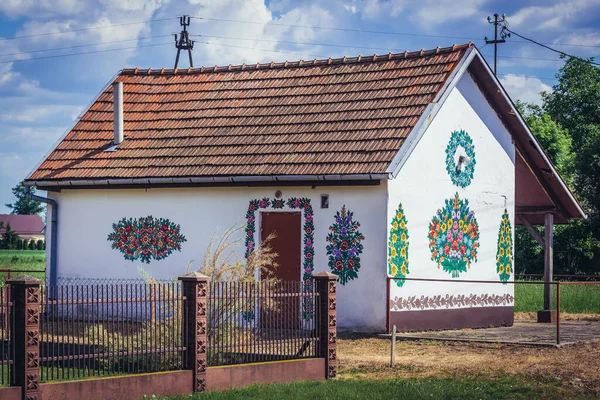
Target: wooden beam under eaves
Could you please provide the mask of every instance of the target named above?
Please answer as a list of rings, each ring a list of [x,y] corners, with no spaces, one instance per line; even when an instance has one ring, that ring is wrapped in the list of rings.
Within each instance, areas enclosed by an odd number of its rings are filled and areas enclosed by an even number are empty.
[[[525,214],[523,215],[532,214],[539,214],[554,213],[552,214],[560,213],[558,208],[551,206],[516,206],[515,209],[517,215]]]

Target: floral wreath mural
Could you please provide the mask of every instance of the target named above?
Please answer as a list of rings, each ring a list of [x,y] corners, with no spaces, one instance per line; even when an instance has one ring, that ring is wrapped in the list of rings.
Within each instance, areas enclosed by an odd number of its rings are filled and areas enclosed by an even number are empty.
[[[470,185],[474,172],[476,162],[475,155],[474,146],[471,138],[467,132],[463,130],[452,132],[450,140],[446,149],[446,169],[454,185],[464,188]],[[463,148],[467,158],[460,157],[458,161],[455,159],[458,148]]]
[[[329,227],[330,232],[325,239],[329,243],[326,247],[327,254],[329,257],[329,266],[332,272],[338,276],[338,282],[344,286],[350,280],[358,278],[358,271],[360,268],[360,255],[363,250],[363,246],[360,242],[364,240],[364,236],[359,232],[360,222],[353,220],[353,212],[346,210],[345,204],[341,210],[336,212],[335,217],[335,223]]]
[[[452,278],[458,278],[461,272],[466,272],[472,262],[477,262],[477,253],[479,245],[479,227],[473,211],[469,210],[469,200],[461,200],[457,192],[454,198],[445,201],[445,206],[434,215],[429,227],[429,245],[431,253],[431,259],[437,262],[438,268],[443,267],[444,271],[451,273]]]
[[[508,282],[511,276],[513,259],[512,254],[512,228],[507,210],[505,209],[502,217],[498,235],[496,262],[496,269],[500,279],[504,283]]]
[[[409,263],[408,254],[409,236],[407,226],[407,221],[401,204],[399,204],[397,211],[392,219],[389,239],[388,256],[388,274],[392,277],[402,279],[393,279],[397,286],[402,287],[405,282],[404,278],[409,274]]]
[[[137,219],[129,218],[123,218],[117,223],[112,225],[113,231],[108,236],[106,240],[112,242],[111,248],[120,251],[126,260],[134,261],[138,259],[143,262],[148,263],[153,259],[158,261],[167,257],[175,250],[181,251],[181,244],[187,241],[185,237],[181,232],[180,225],[174,223],[167,219],[149,216]]]
[[[246,249],[245,254],[246,258],[253,252],[256,246],[254,236],[256,229],[256,211],[263,209],[283,209],[286,204],[288,208],[303,210],[304,221],[303,230],[303,252],[304,256],[303,265],[303,278],[305,291],[312,291],[311,286],[313,282],[314,258],[314,230],[313,211],[310,199],[293,197],[285,201],[282,199],[272,199],[267,198],[250,200],[246,215],[246,236],[245,243]],[[314,306],[310,298],[307,297],[303,299],[303,315],[305,319],[309,319],[313,317]]]

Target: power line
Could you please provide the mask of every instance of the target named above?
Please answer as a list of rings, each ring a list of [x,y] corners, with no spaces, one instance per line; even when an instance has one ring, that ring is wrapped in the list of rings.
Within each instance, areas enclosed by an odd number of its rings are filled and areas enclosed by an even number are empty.
[[[167,43],[162,43],[134,46],[110,49],[106,49],[76,53],[53,55],[23,59],[4,60],[0,62],[2,64],[35,60],[39,60],[73,56],[109,52],[114,51],[131,50],[140,48],[161,46],[168,45],[172,45],[172,41]],[[292,54],[314,58],[323,58],[325,57],[302,53],[287,51],[266,49],[241,46],[207,42],[194,42],[199,44],[217,46],[246,49],[276,53],[287,54]]]
[[[170,45],[173,43],[162,43],[142,45],[127,47],[83,52],[67,54],[54,55],[24,59],[7,60],[0,61],[0,64],[25,61],[57,58],[116,51],[131,50],[140,48]],[[205,45],[244,49],[283,54],[290,54],[313,58],[327,58],[320,55],[316,55],[291,51],[277,50],[244,46],[210,42],[206,41],[196,41],[195,43]],[[144,37],[136,39],[107,42],[77,46],[72,46],[71,48],[87,46],[101,45],[128,41],[144,39],[158,38],[171,35],[162,35],[153,37]],[[236,40],[259,40],[244,38],[218,36],[200,35],[193,35],[201,37],[209,37]],[[310,45],[341,47],[354,47],[356,46],[330,44],[308,43],[303,44]],[[527,77],[536,78],[544,80],[556,80],[556,78],[532,76],[526,76]],[[63,49],[69,49],[69,47],[57,48],[37,51],[49,51]],[[275,42],[284,43],[275,40],[261,39],[259,41]],[[14,53],[13,55],[27,54],[32,52],[24,52],[22,53]],[[381,48],[358,47],[368,49],[385,49]],[[540,59],[536,60],[560,61],[562,60]],[[508,58],[520,58],[518,57],[500,56]],[[510,74],[500,74],[498,75],[505,76]],[[298,44],[297,42],[288,42]],[[521,75],[511,74],[517,76]]]
[[[175,19],[175,17],[169,17],[171,18],[151,19],[143,21],[133,22],[118,24],[112,24],[93,27],[60,31],[19,36],[15,36],[6,38],[0,38],[0,41],[4,41],[35,37],[53,35],[75,32],[79,32],[98,29],[102,29],[122,26],[126,26],[140,24],[144,24],[150,22],[155,22],[166,21]]]
[[[545,61],[560,62],[565,62],[565,60],[557,59],[545,58],[529,57],[509,56],[500,56],[499,54],[498,58],[516,59],[525,60]],[[492,58],[494,56],[490,54],[484,54],[484,56]]]
[[[113,49],[107,49],[92,51],[76,53],[66,54],[54,55],[24,59],[20,59],[8,60],[0,61],[0,64],[19,62],[34,60],[50,59],[55,58],[74,56],[99,53],[114,51],[129,50],[141,48],[146,47],[152,47],[168,45],[172,45],[172,41],[167,43],[151,44],[145,45],[141,45],[130,47],[119,48]]]
[[[41,49],[24,52],[11,53],[5,54],[0,54],[0,57],[22,55],[42,52],[62,50],[66,50],[85,47],[97,46],[118,43],[128,42],[132,41],[152,39],[159,38],[169,37],[172,35],[160,35],[156,36],[141,37],[134,39],[119,40],[117,41],[101,42],[90,44],[86,44],[64,47],[53,48],[47,49]]]
[[[235,48],[254,50],[270,52],[276,53],[287,54],[291,54],[303,56],[307,56],[311,58],[319,58],[324,59],[326,57],[304,53],[295,52],[279,50],[275,50],[259,48],[243,46],[235,45],[231,45],[219,43],[204,42],[200,42],[196,41],[195,43],[207,45],[222,46],[226,47]]]
[[[542,77],[537,76],[533,75],[519,75],[515,73],[506,73],[502,74],[497,74],[500,76],[505,76],[512,75],[517,77],[530,78],[536,78],[541,80],[545,80],[554,81],[558,80],[558,78]]]
[[[270,39],[260,39],[224,36],[206,35],[202,34],[190,35],[192,36],[218,39],[252,41],[267,42],[300,45],[347,48],[373,50],[383,50],[387,52],[393,50],[388,47],[375,47],[359,46],[323,43],[307,42],[282,41]],[[497,56],[501,58],[522,59],[529,60],[547,61],[562,62],[563,60],[558,59],[525,57],[507,56]],[[481,51],[487,44],[478,49]],[[492,57],[492,55],[484,54],[487,57]]]
[[[253,21],[226,19],[193,16],[192,18],[209,21],[213,21],[250,24],[259,25],[293,27],[315,29],[330,30],[346,32],[354,32],[363,33],[380,34],[406,36],[419,37],[444,38],[449,39],[474,40],[469,37],[438,35],[420,34],[403,32],[385,31],[366,30],[345,28],[326,27],[310,25],[287,24],[279,23],[265,23]],[[481,39],[474,39],[479,40]]]
[[[526,37],[519,34],[507,28],[505,28],[507,31],[525,40],[552,51],[559,54],[564,57],[575,58],[591,64],[594,65],[600,66],[600,63],[597,63],[590,60],[587,60],[581,57],[568,54],[564,52],[555,49],[549,46]]]
[[[355,49],[378,50],[390,51],[390,47],[374,47],[360,46],[348,45],[336,44],[320,43],[306,42],[284,41],[269,39],[261,39],[247,38],[224,36],[206,35],[202,34],[190,35],[192,36],[210,38],[216,39],[239,40],[251,41],[266,42],[272,42],[277,43],[299,45],[316,46],[329,47],[348,48]]]
[[[280,23],[265,23],[245,20],[227,19],[207,17],[193,16],[191,18],[199,19],[209,21],[225,22],[250,24],[259,25],[276,26],[291,27],[315,29],[330,30],[348,32],[366,33],[392,35],[421,37],[442,38],[453,39],[470,40],[474,41],[475,40],[481,41],[483,39],[475,39],[468,37],[458,36],[436,35],[420,34],[403,32],[364,30],[358,29],[342,28],[328,27],[309,25],[286,24]],[[573,44],[561,43],[556,43],[553,45],[600,48],[600,46],[592,45]],[[513,40],[510,42],[523,43],[528,43],[527,41]]]

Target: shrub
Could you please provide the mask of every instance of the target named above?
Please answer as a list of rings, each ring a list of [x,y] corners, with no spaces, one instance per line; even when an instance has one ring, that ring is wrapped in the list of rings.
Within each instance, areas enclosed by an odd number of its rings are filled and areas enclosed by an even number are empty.
[[[23,250],[24,245],[23,240],[19,238],[16,243],[16,246],[17,250]]]
[[[28,248],[30,250],[35,250],[36,248],[36,244],[34,239],[32,239],[29,241]]]
[[[44,241],[40,239],[40,240],[37,241],[36,246],[37,250],[43,250],[44,245]]]

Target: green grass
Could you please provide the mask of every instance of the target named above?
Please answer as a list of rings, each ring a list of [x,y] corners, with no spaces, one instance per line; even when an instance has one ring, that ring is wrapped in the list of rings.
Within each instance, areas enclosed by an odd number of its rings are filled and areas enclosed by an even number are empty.
[[[590,285],[561,285],[561,312],[571,313],[600,314],[600,281],[598,284]],[[543,309],[543,285],[515,284],[515,312],[536,312]],[[556,286],[553,285],[553,306],[556,307]]]
[[[507,377],[498,379],[452,379],[446,378],[430,379],[398,379],[376,380],[360,379],[354,380],[335,380],[315,382],[300,382],[272,385],[255,385],[242,389],[196,394],[192,396],[178,396],[163,398],[170,400],[220,400],[251,399],[274,400],[325,399],[329,400],[368,399],[443,399],[447,400],[456,399],[491,399],[530,399],[534,398],[557,399],[563,399],[565,394],[560,391],[560,382],[520,383],[516,377]],[[575,398],[569,393],[569,398]],[[594,398],[590,396],[581,398]]]
[[[46,264],[46,255],[44,250],[0,250],[0,268],[9,268],[20,271],[44,271]],[[12,274],[15,276],[20,275],[25,273],[36,278],[43,280],[45,279],[45,272],[16,272]],[[0,272],[0,283],[3,283],[7,274],[6,272]]]

